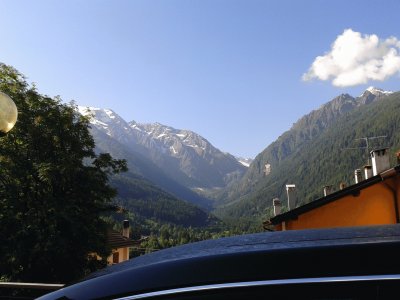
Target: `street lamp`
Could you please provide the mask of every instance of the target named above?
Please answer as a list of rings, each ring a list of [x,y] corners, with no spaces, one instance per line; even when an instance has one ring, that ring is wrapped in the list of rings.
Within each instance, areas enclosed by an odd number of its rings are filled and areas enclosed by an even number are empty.
[[[11,130],[14,126],[17,120],[18,112],[17,108],[13,100],[7,95],[1,92],[0,93],[0,135],[4,135]]]

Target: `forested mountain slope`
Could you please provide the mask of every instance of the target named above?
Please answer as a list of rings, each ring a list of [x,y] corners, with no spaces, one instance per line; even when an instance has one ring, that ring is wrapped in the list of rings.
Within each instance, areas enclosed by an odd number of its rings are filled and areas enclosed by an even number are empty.
[[[199,207],[209,207],[207,200],[170,179],[156,166],[139,154],[125,147],[94,127],[90,130],[96,141],[96,150],[99,152],[107,152],[112,153],[117,157],[123,157],[127,159],[129,171],[112,178],[112,185],[118,189],[117,204],[131,213],[135,218],[143,221],[149,219],[161,224],[168,223],[187,227],[191,226],[200,227],[208,226],[214,222],[215,218],[211,217],[205,210]],[[146,178],[150,178],[157,182],[168,184],[169,189],[175,190],[175,194],[168,193],[160,187],[155,186],[153,182],[150,181]]]
[[[390,146],[392,153],[400,148],[400,134],[398,130],[400,123],[400,93],[375,92],[367,90],[361,97],[353,98],[348,95],[341,95],[319,109],[300,119],[294,126],[258,155],[241,182],[225,194],[228,200],[218,208],[218,215],[234,219],[242,217],[250,218],[259,220],[266,217],[271,211],[272,198],[277,197],[286,200],[285,184],[290,183],[296,184],[298,197],[301,203],[306,203],[322,196],[323,186],[330,184],[337,187],[341,181],[351,184],[354,170],[366,163],[366,149],[354,150],[343,150],[347,148],[366,146],[361,141],[355,140],[362,137],[387,135],[387,139],[377,139],[370,143],[372,147]],[[267,177],[263,173],[263,166],[268,163],[272,165],[271,172]]]
[[[271,144],[256,157],[243,177],[239,182],[234,183],[229,186],[217,197],[222,205],[236,201],[254,190],[259,181],[264,177],[265,164],[270,164],[272,170],[279,169],[280,164],[296,151],[298,151],[307,145],[321,134],[332,125],[336,123],[339,117],[358,108],[373,103],[382,99],[391,93],[371,87],[364,92],[360,97],[355,98],[347,94],[342,94],[323,105],[318,109],[313,111],[299,119],[292,127],[291,129],[283,133],[276,141]]]

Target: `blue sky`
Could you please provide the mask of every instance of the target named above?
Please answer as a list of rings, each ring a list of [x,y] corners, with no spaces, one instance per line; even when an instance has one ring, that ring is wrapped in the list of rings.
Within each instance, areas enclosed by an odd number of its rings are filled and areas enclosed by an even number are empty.
[[[206,138],[221,150],[245,157],[254,157],[278,137],[303,115],[343,92],[357,96],[370,85],[389,90],[399,90],[400,76],[397,68],[400,33],[399,11],[400,1],[340,1],[174,0],[112,1],[92,0],[38,1],[0,0],[0,61],[13,66],[28,77],[28,82],[35,82],[40,92],[51,96],[60,95],[64,101],[74,100],[80,105],[110,108],[128,121],[157,122],[177,128],[193,130]],[[325,56],[324,60],[313,64],[318,56]],[[343,58],[343,54],[348,57],[355,57],[350,63]],[[378,44],[374,46],[373,34],[378,38]],[[337,45],[335,53],[332,46],[336,40]]]

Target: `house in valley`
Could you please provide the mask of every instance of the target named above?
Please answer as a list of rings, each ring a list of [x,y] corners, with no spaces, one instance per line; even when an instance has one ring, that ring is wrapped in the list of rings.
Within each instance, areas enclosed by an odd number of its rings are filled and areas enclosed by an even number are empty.
[[[120,232],[110,229],[107,234],[107,242],[108,246],[112,249],[112,253],[107,259],[107,263],[110,265],[119,263],[125,261],[129,259],[129,252],[130,248],[134,246],[139,245],[141,241],[132,240],[130,237],[130,226],[128,220],[123,220],[123,226],[122,235]]]

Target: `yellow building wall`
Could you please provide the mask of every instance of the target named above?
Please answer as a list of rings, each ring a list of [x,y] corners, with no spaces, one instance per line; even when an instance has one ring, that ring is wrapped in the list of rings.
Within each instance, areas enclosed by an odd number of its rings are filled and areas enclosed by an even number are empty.
[[[294,220],[287,220],[283,229],[281,225],[276,226],[276,230],[291,230],[302,229],[321,228],[338,227],[353,226],[372,225],[391,224],[396,223],[395,199],[393,193],[385,183],[381,182],[360,191],[358,196],[349,195],[300,215]],[[400,197],[400,191],[397,191],[397,192]]]
[[[122,251],[122,258],[121,262],[124,261],[128,260],[129,258],[129,248],[127,247],[125,248],[123,248]]]
[[[113,260],[113,254],[117,252],[119,253],[119,259],[118,263],[125,261],[129,259],[129,247],[124,247],[126,248],[122,248],[114,249],[113,248],[112,253],[107,259],[107,264],[110,265],[114,263]]]

